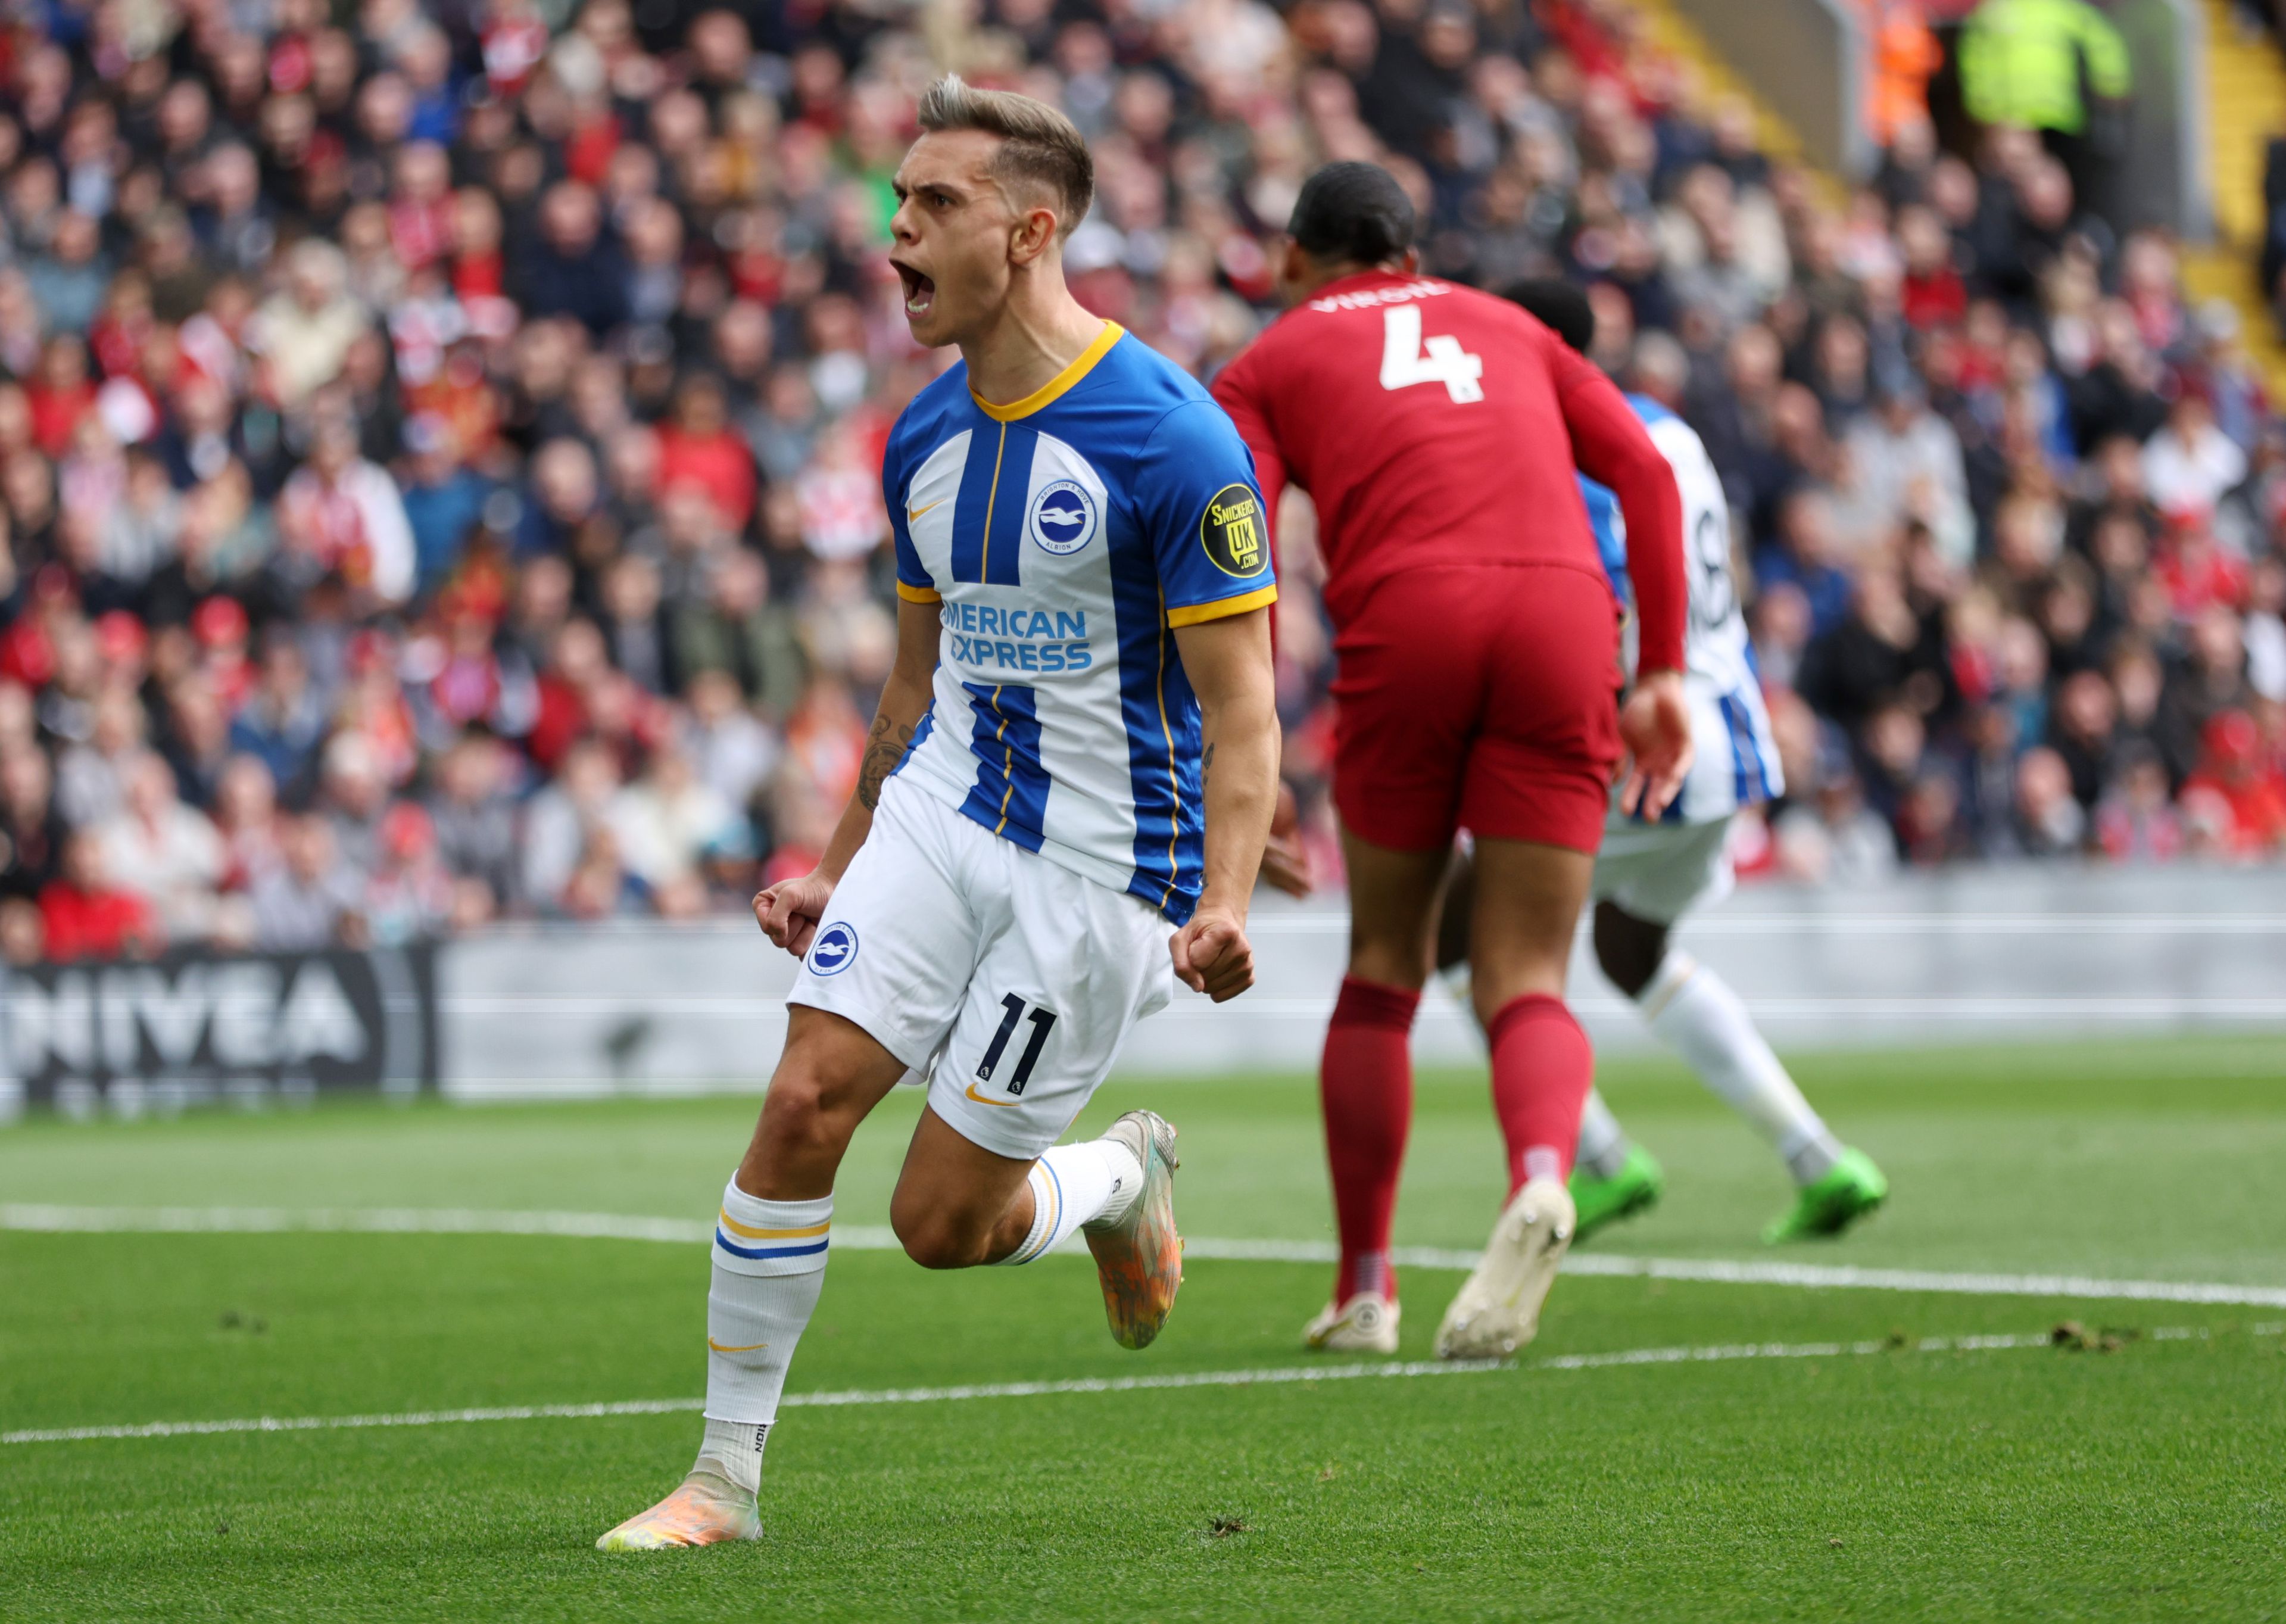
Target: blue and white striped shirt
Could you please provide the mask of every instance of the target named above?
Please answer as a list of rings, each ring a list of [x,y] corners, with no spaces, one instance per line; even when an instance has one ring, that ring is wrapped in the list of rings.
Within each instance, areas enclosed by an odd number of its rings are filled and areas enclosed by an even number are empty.
[[[1267,530],[1250,454],[1228,417],[1194,379],[1109,322],[1100,338],[1057,378],[1026,399],[1004,407],[975,397],[961,363],[924,390],[899,417],[882,469],[904,600],[941,604],[941,656],[932,704],[898,772],[986,828],[1083,876],[1142,898],[1178,923],[1189,918],[1202,889],[1203,833],[1199,708],[1176,650],[1173,628],[1268,605],[1277,595]]]
[[[1679,418],[1654,400],[1631,393],[1628,402],[1672,468],[1682,501],[1690,611],[1686,634],[1686,695],[1693,720],[1695,761],[1680,794],[1666,814],[1671,822],[1712,822],[1784,794],[1783,776],[1731,569],[1729,509],[1720,480],[1699,437]],[[1623,523],[1613,493],[1582,475],[1580,483],[1604,565],[1620,603],[1628,603]]]

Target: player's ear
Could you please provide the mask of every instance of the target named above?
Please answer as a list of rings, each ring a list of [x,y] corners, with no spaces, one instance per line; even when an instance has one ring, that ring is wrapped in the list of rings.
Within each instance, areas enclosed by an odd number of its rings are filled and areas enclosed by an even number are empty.
[[[1401,256],[1400,268],[1403,274],[1409,276],[1418,274],[1421,263],[1421,256],[1417,248],[1408,248]]]
[[[1019,215],[1011,236],[1010,253],[1011,264],[1021,266],[1037,263],[1057,240],[1060,222],[1054,209],[1043,206],[1025,209]]]
[[[1306,252],[1294,237],[1288,235],[1281,238],[1277,258],[1273,267],[1273,285],[1285,304],[1296,304],[1313,281],[1313,266]]]

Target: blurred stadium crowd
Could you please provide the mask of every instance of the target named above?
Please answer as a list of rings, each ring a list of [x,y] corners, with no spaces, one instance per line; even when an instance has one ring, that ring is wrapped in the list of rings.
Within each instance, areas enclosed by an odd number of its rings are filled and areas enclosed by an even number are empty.
[[[1100,198],[1068,254],[1083,299],[1207,375],[1272,313],[1267,252],[1306,173],[1334,157],[1382,160],[1416,193],[1429,270],[1486,285],[1560,268],[1592,286],[1601,360],[1697,426],[1731,488],[1754,627],[1793,789],[1741,852],[1743,865],[1837,882],[1967,858],[2086,852],[2122,862],[2255,855],[2286,838],[2286,437],[2236,347],[2227,309],[2187,309],[2165,239],[2118,232],[2077,201],[2071,169],[2030,133],[1993,128],[1974,162],[1943,154],[1908,106],[1872,182],[1847,193],[1763,151],[1749,109],[1710,98],[1609,0],[792,0],[741,12],[583,0],[32,0],[6,8],[0,70],[0,950],[20,962],[204,942],[282,948],[405,938],[502,917],[693,916],[808,866],[849,791],[894,635],[879,453],[896,411],[950,358],[913,350],[884,256],[894,173],[919,89],[946,66],[1062,105],[1096,146]],[[1289,762],[1328,864],[1328,658],[1305,508],[1285,524],[1281,683]]]

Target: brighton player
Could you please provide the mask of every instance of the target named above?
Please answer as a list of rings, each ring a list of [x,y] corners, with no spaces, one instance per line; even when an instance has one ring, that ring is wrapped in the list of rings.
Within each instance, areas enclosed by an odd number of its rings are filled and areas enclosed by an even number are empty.
[[[963,356],[903,413],[882,470],[897,556],[900,639],[853,800],[816,871],[758,895],[754,912],[771,941],[806,958],[792,991],[788,1037],[750,1147],[722,1196],[707,1307],[706,1430],[695,1468],[674,1494],[602,1537],[604,1549],[646,1549],[758,1537],[761,1458],[793,1351],[817,1301],[829,1250],[835,1172],[856,1125],[909,1069],[928,1077],[928,1097],[890,1205],[907,1253],[931,1268],[1028,1263],[1084,1231],[1116,1341],[1143,1348],[1165,1321],[1181,1278],[1171,1194],[1175,1131],[1152,1112],[1129,1112],[1101,1139],[1057,1146],[1135,1021],[1168,1001],[1172,976],[1222,1002],[1252,984],[1245,918],[1277,791],[1277,737],[1267,610],[1275,595],[1262,507],[1245,446],[1203,389],[1115,325],[1089,315],[1067,291],[1060,246],[1090,205],[1093,165],[1075,126],[1044,104],[944,79],[919,103],[920,136],[897,171],[893,252],[914,338]]]
[[[1727,499],[1699,437],[1659,402],[1636,393],[1627,398],[1674,472],[1683,507],[1689,598],[1686,690],[1697,747],[1694,765],[1674,804],[1655,822],[1613,808],[1592,880],[1594,949],[1602,972],[1638,1005],[1655,1033],[1771,1143],[1799,1186],[1794,1204],[1763,1230],[1766,1242],[1838,1234],[1884,1202],[1888,1182],[1869,1156],[1841,1144],[1801,1092],[1730,987],[1669,941],[1674,926],[1691,908],[1722,898],[1733,883],[1727,841],[1736,812],[1783,794],[1783,777],[1733,578]],[[1570,1189],[1576,1203],[1578,1236],[1649,1208],[1661,1194],[1662,1171],[1648,1152],[1630,1141],[1599,1094],[1588,1097]],[[1584,356],[1593,341],[1594,312],[1583,291],[1558,279],[1524,281],[1505,293]],[[1582,476],[1582,490],[1606,571],[1621,602],[1628,596],[1622,518],[1611,491]],[[1454,972],[1464,963],[1471,883],[1464,863],[1448,890],[1439,966]]]
[[[1494,296],[1416,274],[1411,206],[1395,179],[1376,166],[1348,162],[1320,169],[1301,188],[1278,271],[1287,312],[1216,379],[1215,390],[1253,450],[1266,503],[1290,480],[1315,500],[1339,665],[1335,784],[1352,911],[1349,966],[1327,1037],[1320,1083],[1342,1255],[1331,1305],[1306,1333],[1314,1346],[1394,1347],[1397,1307],[1388,1234],[1412,1107],[1407,1034],[1434,958],[1439,902],[1457,827],[1475,834],[1478,896],[1470,945],[1475,1007],[1491,1038],[1494,1102],[1507,1149],[1510,1193],[1483,1258],[1446,1313],[1435,1343],[1440,1356],[1502,1355],[1528,1341],[1575,1222],[1565,1186],[1593,1069],[1589,1044],[1563,1002],[1567,962],[1624,741],[1634,760],[1623,800],[1657,817],[1681,783],[1691,750],[1682,681],[1685,595],[1678,501],[1671,472],[1613,384],[1533,319]],[[1641,677],[1623,714],[1616,705],[1619,611],[1600,564],[1573,472],[1576,461],[1620,493],[1641,619]]]

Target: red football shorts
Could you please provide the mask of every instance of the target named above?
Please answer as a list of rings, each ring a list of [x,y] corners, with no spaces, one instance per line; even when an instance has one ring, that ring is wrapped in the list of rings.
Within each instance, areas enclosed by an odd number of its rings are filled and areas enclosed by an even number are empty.
[[[1616,603],[1602,575],[1555,564],[1405,572],[1376,586],[1362,612],[1339,634],[1335,800],[1344,827],[1370,844],[1414,852],[1447,847],[1459,826],[1480,837],[1551,844],[1591,854],[1599,848],[1612,783],[1622,753],[1617,729],[1619,630]]]

